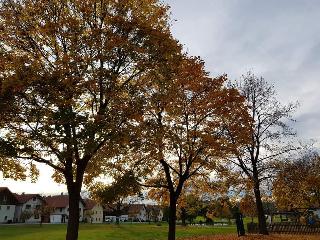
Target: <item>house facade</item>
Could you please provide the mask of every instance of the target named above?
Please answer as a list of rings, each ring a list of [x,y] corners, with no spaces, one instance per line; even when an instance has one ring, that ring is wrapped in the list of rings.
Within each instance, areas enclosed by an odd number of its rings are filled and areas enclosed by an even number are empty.
[[[103,221],[103,209],[102,205],[98,203],[93,200],[89,199],[85,199],[84,202],[85,202],[84,217],[84,221],[88,223],[102,223]]]
[[[162,221],[163,216],[163,212],[160,206],[156,205],[134,204],[123,204],[123,205],[117,215],[116,206],[114,205],[106,205],[104,208],[104,221],[107,222],[116,222],[117,218],[119,218],[119,221],[131,221],[140,222],[153,221],[155,222]]]
[[[148,221],[148,217],[147,210],[145,204],[133,204],[129,206],[128,213],[129,218],[133,220],[134,221],[143,222]]]
[[[38,194],[26,194],[22,193],[24,194],[15,194],[15,196],[18,202],[17,206],[16,204],[15,212],[14,216],[15,222],[36,223],[40,223],[41,221],[41,217],[40,210],[44,203],[44,199]]]
[[[14,217],[17,200],[14,195],[8,188],[4,187],[0,187],[0,223],[10,223],[14,222]]]
[[[162,221],[163,217],[163,213],[162,208],[158,205],[146,205],[147,215],[148,221],[157,222],[158,222]]]
[[[49,213],[49,217],[48,219],[50,223],[66,223],[68,222],[69,214],[69,197],[68,195],[64,195],[60,194],[62,195],[50,196],[45,198],[46,205],[52,209],[53,210]],[[80,214],[79,221],[82,222],[83,220],[85,204],[83,200],[81,199],[79,203],[79,208]]]

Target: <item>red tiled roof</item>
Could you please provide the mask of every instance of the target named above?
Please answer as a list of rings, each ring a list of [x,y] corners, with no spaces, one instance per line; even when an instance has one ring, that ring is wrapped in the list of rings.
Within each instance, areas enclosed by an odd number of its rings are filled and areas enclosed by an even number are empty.
[[[21,204],[25,203],[31,199],[35,197],[40,198],[38,199],[42,199],[42,197],[38,194],[14,194],[16,198],[19,201],[17,202]]]
[[[96,205],[98,204],[93,200],[90,199],[86,199],[84,200],[86,208],[85,206],[86,211],[87,210],[90,210],[94,208],[95,204]]]
[[[161,209],[162,208],[158,205],[145,205],[147,210],[155,210],[160,211]]]
[[[68,206],[69,204],[69,196],[67,195],[57,195],[55,196],[50,196],[45,198],[45,201],[49,207],[59,208],[63,208]],[[81,199],[80,200],[85,206],[85,202]]]
[[[10,191],[7,187],[0,187],[0,192],[5,190],[9,190]]]
[[[49,207],[59,208],[63,208],[68,206],[69,204],[69,196],[67,195],[56,195],[58,196],[54,196],[46,197],[45,200]]]
[[[145,209],[145,205],[143,204],[133,204],[129,206],[128,213],[131,214],[138,214],[144,207]]]
[[[16,205],[18,201],[16,197],[9,189],[10,188],[4,187],[0,187],[0,204],[6,204],[8,205],[13,204],[11,205]],[[6,196],[6,198],[2,198],[2,196]],[[5,199],[7,200],[4,200]]]

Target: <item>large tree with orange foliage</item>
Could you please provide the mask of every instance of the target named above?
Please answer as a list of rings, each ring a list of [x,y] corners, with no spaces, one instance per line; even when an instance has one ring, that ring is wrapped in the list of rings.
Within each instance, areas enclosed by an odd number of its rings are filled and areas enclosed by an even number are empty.
[[[197,181],[201,178],[210,178],[210,174],[219,164],[225,156],[236,150],[237,147],[230,143],[228,135],[225,129],[231,129],[240,144],[247,141],[245,133],[248,131],[249,119],[243,100],[237,90],[225,87],[226,76],[211,78],[204,69],[204,63],[198,58],[185,57],[170,75],[165,71],[154,72],[150,79],[153,79],[145,90],[146,102],[143,127],[141,128],[142,144],[141,151],[133,151],[129,158],[135,159],[137,171],[143,171],[144,186],[166,189],[169,194],[168,202],[170,207],[168,240],[175,240],[175,234],[177,203],[186,183],[192,181]]]
[[[167,6],[156,0],[87,0],[51,0],[3,0],[0,4],[0,55],[0,74],[1,98],[7,100],[10,107],[4,119],[2,115],[0,135],[1,149],[11,150],[1,156],[2,161],[36,162],[46,164],[55,170],[55,180],[66,183],[69,195],[69,218],[66,239],[73,240],[78,238],[80,192],[84,181],[89,182],[102,171],[103,162],[97,155],[102,148],[107,149],[107,158],[116,155],[117,148],[107,148],[116,142],[127,143],[128,136],[140,117],[140,105],[141,89],[145,83],[143,76],[158,65],[170,65],[175,56],[179,55],[180,47],[170,34],[168,22]]]
[[[284,210],[290,210],[293,208],[320,208],[320,157],[316,152],[312,152],[305,155],[295,160],[281,164],[279,170],[273,183],[273,196],[276,202],[278,208]]]

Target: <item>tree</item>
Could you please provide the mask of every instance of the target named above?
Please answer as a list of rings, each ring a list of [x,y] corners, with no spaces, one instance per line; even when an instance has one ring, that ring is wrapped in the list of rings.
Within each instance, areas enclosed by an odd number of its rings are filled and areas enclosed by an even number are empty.
[[[133,173],[129,171],[120,176],[116,177],[115,181],[110,185],[106,185],[102,184],[94,185],[91,188],[91,193],[93,197],[99,202],[113,210],[117,216],[116,223],[119,224],[120,217],[122,212],[125,208],[129,208],[132,202],[132,197],[137,196],[137,197],[141,196],[141,185],[137,181]],[[130,196],[131,198],[131,203],[130,200]]]
[[[230,220],[233,216],[232,211],[232,207],[229,199],[224,197],[221,197],[217,199],[210,202],[212,203],[208,206],[208,211],[210,214],[211,215],[218,218],[227,218],[230,223]]]
[[[127,145],[131,126],[136,126],[136,122],[140,117],[139,99],[141,95],[139,88],[144,85],[144,75],[159,64],[168,66],[180,53],[180,46],[171,36],[168,21],[167,6],[156,0],[128,0],[110,1],[90,0],[86,1],[74,0],[51,1],[43,0],[36,1],[28,0],[3,0],[0,4],[1,35],[0,40],[0,67],[1,97],[6,96],[10,107],[9,112],[1,122],[0,139],[13,149],[5,156],[6,162],[15,161],[44,163],[55,170],[54,177],[56,181],[66,183],[69,196],[69,216],[66,239],[73,240],[78,239],[80,193],[83,183],[87,183],[103,172],[103,161],[97,156],[103,147],[106,159],[116,155],[117,148],[107,148],[116,142]]]
[[[273,175],[274,163],[278,161],[286,154],[297,148],[285,141],[295,134],[288,125],[288,121],[292,120],[291,116],[296,107],[296,104],[281,105],[277,100],[274,87],[262,78],[259,78],[250,72],[246,75],[233,86],[238,88],[241,94],[245,97],[247,106],[252,120],[251,127],[252,130],[247,133],[251,141],[243,147],[241,151],[236,152],[235,157],[229,160],[236,165],[248,180],[254,192],[259,224],[259,230],[260,234],[268,234],[264,212],[261,197],[261,185],[263,181],[269,178]],[[234,144],[238,144],[236,139],[233,139]]]
[[[283,163],[280,168],[273,183],[273,197],[275,198],[277,206],[281,209],[287,211],[293,208],[310,208],[314,207],[318,208],[320,205],[320,158],[318,154],[314,152],[302,156],[298,159],[291,161]]]
[[[257,216],[257,211],[255,203],[255,200],[253,196],[249,194],[246,194],[240,201],[240,210],[245,216],[250,217],[251,217],[251,222],[253,222],[253,218]]]
[[[169,194],[169,227],[168,240],[175,240],[175,235],[177,203],[186,182],[191,181],[197,182],[201,178],[209,178],[212,171],[218,164],[220,159],[235,150],[236,146],[228,142],[228,136],[224,133],[226,124],[240,142],[245,140],[243,132],[247,131],[247,125],[248,121],[247,110],[243,103],[243,99],[235,89],[229,89],[223,86],[227,77],[210,78],[204,70],[204,64],[199,58],[185,58],[172,74],[155,74],[155,81],[151,82],[146,91],[147,96],[142,134],[143,150],[139,152],[133,152],[129,158],[137,160],[137,169],[145,172],[141,175],[145,182],[145,186],[165,189]],[[167,78],[173,79],[168,82]],[[170,82],[170,86],[165,83]]]
[[[205,204],[199,195],[193,194],[192,193],[190,194],[184,195],[183,198],[184,198],[179,205],[180,218],[181,218],[183,226],[184,225],[186,225],[185,220],[188,219],[190,223],[199,215],[201,215],[205,216],[205,213],[202,211],[206,208]]]
[[[50,214],[55,211],[54,207],[51,207],[45,204],[42,204],[40,207],[35,209],[34,211],[34,215],[36,215],[40,216],[40,226],[42,226],[42,223],[47,220],[45,219],[50,219]]]
[[[34,215],[33,211],[29,210],[25,210],[21,212],[20,218],[22,222],[25,222],[29,219]]]
[[[92,223],[93,218],[94,214],[95,214],[93,210],[86,210],[84,216],[85,221],[91,223]]]

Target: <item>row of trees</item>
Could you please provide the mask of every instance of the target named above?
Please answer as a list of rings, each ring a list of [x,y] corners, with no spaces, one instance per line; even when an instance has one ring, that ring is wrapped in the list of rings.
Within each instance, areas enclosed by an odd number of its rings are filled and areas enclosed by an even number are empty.
[[[69,217],[66,240],[78,239],[80,190],[84,184],[91,189],[99,189],[97,196],[106,200],[112,194],[126,197],[123,189],[102,185],[95,180],[102,176],[111,176],[121,185],[129,172],[129,179],[137,183],[132,185],[132,193],[142,186],[152,188],[154,193],[169,205],[169,240],[175,239],[177,205],[182,195],[190,189],[220,190],[241,183],[253,191],[259,220],[260,233],[267,234],[260,190],[264,180],[269,177],[276,161],[295,148],[282,141],[283,137],[291,136],[292,132],[286,123],[296,105],[282,106],[275,98],[274,88],[265,81],[249,73],[237,84],[228,83],[225,75],[213,78],[206,72],[202,59],[184,54],[181,45],[171,35],[167,6],[156,0],[81,1],[75,0],[54,1],[6,0],[0,2],[1,33],[0,38],[0,114],[0,169],[6,177],[25,178],[27,173],[34,178],[38,175],[35,163],[43,163],[54,169],[54,180],[67,185],[69,196]],[[228,180],[222,186],[221,179]]]

